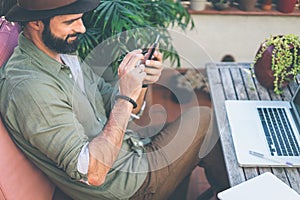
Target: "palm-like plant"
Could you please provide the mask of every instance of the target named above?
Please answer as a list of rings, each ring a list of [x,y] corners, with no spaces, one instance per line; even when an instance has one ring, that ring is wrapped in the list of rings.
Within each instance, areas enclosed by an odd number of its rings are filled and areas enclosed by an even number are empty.
[[[114,72],[122,55],[131,50],[138,48],[147,48],[155,39],[158,32],[161,35],[160,48],[165,59],[169,59],[172,64],[177,63],[177,66],[180,66],[180,58],[173,46],[171,40],[168,30],[169,27],[177,26],[184,30],[188,28],[192,29],[194,25],[193,21],[187,11],[182,5],[180,1],[168,0],[101,0],[101,2],[95,10],[84,15],[83,19],[86,27],[86,33],[82,36],[78,51],[81,58],[85,58],[96,46],[105,41],[108,44],[119,44],[111,48],[112,63],[109,64],[114,68]]]

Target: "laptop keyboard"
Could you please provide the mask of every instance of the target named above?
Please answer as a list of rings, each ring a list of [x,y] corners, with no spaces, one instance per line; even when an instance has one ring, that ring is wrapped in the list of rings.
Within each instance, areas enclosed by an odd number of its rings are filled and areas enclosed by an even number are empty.
[[[272,108],[264,107],[262,108],[257,108],[262,124],[268,144],[270,152],[272,156],[300,156],[300,150],[299,145],[295,137],[294,133],[292,129],[284,108]]]

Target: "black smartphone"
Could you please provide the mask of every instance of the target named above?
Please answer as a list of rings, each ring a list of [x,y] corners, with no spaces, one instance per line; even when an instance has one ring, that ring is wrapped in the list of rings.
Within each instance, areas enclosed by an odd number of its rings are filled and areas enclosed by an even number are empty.
[[[151,60],[156,49],[158,45],[160,37],[160,35],[158,34],[155,41],[148,51],[146,52],[149,54],[146,54],[145,60]]]
[[[150,52],[148,57],[147,60],[151,60],[156,49],[158,45],[160,37],[160,35],[157,35],[156,39],[154,43],[150,49]]]
[[[148,51],[145,52],[146,54],[145,58],[142,62],[144,65],[146,60],[151,60],[156,49],[158,45],[160,37],[160,35],[158,34],[155,41]],[[147,84],[143,84],[142,87],[145,88],[149,86]]]

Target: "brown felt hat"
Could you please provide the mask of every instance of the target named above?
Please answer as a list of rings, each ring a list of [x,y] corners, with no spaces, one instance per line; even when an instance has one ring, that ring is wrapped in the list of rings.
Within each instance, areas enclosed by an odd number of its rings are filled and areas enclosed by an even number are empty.
[[[9,11],[6,15],[6,19],[10,21],[21,22],[31,21],[44,19],[58,15],[73,14],[84,13],[92,10],[96,8],[99,4],[101,0],[17,0],[17,4],[12,8]]]

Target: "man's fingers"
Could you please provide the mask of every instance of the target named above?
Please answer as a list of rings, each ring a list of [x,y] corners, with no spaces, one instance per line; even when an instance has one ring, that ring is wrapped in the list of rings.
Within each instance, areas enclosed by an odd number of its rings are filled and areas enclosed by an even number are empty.
[[[140,50],[135,50],[133,51],[128,53],[123,60],[120,65],[118,70],[119,74],[119,75],[123,74],[127,71],[129,71],[135,68],[139,60],[141,60],[143,58],[142,51]]]
[[[154,55],[155,60],[158,60],[156,61],[162,62],[163,56],[162,58],[162,54],[158,51],[155,51],[153,55]]]

